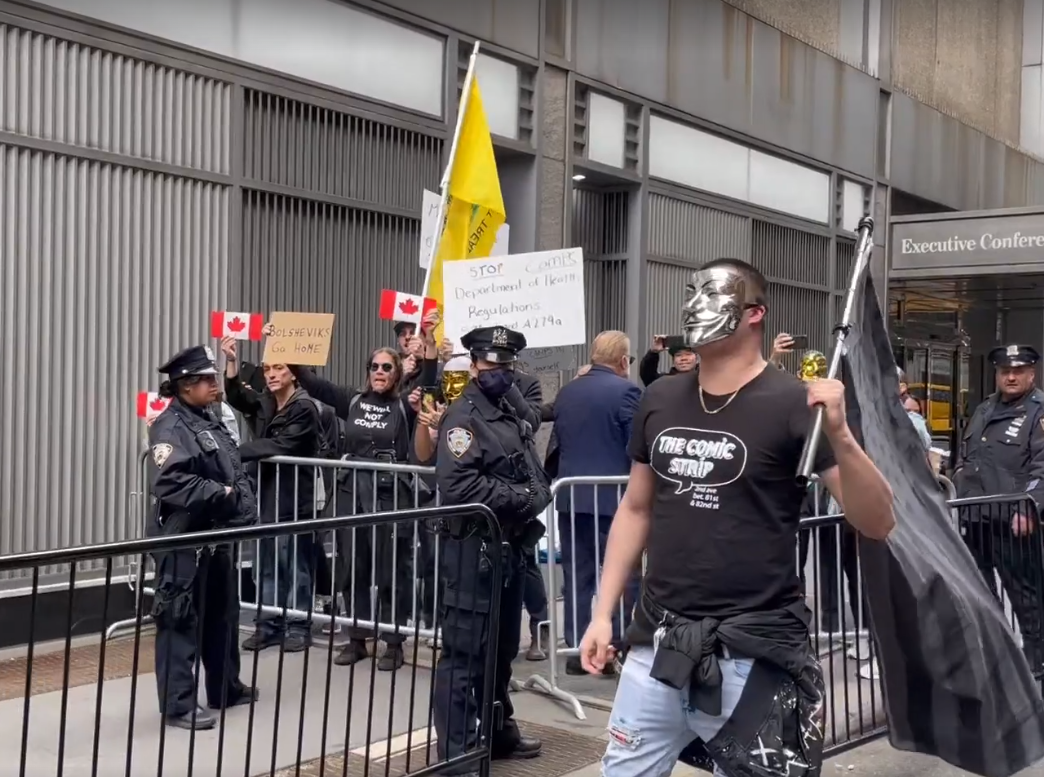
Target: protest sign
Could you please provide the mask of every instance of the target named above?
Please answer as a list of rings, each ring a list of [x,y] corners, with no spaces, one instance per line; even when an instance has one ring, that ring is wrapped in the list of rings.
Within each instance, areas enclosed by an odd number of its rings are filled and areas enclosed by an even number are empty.
[[[542,348],[527,347],[519,354],[518,367],[521,371],[531,375],[548,374],[576,369],[577,359],[575,347],[571,346],[562,347]]]
[[[464,334],[478,327],[502,326],[524,333],[529,348],[550,348],[580,344],[586,341],[583,268],[583,256],[581,247],[534,253],[448,262],[443,265],[445,300],[444,321],[446,336],[456,344]]]
[[[423,196],[421,226],[420,255],[420,267],[424,269],[428,267],[433,242],[438,229],[437,219],[441,196],[435,193],[424,189]],[[499,228],[491,256],[502,256],[508,254],[509,232],[509,225],[505,223]]]
[[[324,366],[328,361],[335,315],[322,313],[274,312],[271,316],[270,323],[274,330],[274,334],[266,338],[263,361],[270,364],[274,363],[319,366]]]

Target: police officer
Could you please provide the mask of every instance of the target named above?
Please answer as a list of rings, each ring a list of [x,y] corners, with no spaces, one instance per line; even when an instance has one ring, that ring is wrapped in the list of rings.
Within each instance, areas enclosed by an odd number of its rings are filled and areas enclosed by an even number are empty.
[[[996,391],[977,408],[965,429],[953,478],[958,496],[964,498],[1024,493],[1038,506],[1044,503],[1044,391],[1035,387],[1035,366],[1040,357],[1034,348],[1024,345],[1009,345],[993,349],[988,357],[996,370]],[[971,506],[960,509],[960,530],[988,584],[995,594],[994,568],[999,575],[1019,623],[1023,638],[1023,649],[1034,671],[1039,670],[1044,662],[1044,640],[1041,611],[1041,578],[1042,572],[1041,533],[1035,516],[1010,504]]]
[[[168,376],[159,392],[173,400],[149,428],[150,470],[153,510],[148,532],[151,536],[180,534],[254,523],[258,506],[236,447],[226,427],[208,410],[218,394],[217,372],[210,347],[198,346],[180,352],[158,370]],[[156,590],[152,614],[156,625],[155,660],[160,709],[168,725],[186,729],[214,728],[215,718],[197,705],[196,673],[198,657],[205,672],[208,707],[214,709],[248,704],[257,698],[256,690],[239,681],[240,659],[237,639],[239,607],[232,546],[212,546],[156,553]]]
[[[515,384],[514,363],[527,342],[522,334],[503,327],[487,327],[470,331],[461,341],[471,355],[471,381],[442,417],[436,456],[436,478],[443,505],[486,504],[493,510],[502,528],[504,545],[499,548],[489,546],[482,522],[449,521],[442,553],[442,652],[435,671],[434,715],[440,759],[449,759],[478,748],[476,724],[484,687],[485,637],[490,617],[498,629],[491,747],[492,759],[531,758],[540,754],[541,742],[522,736],[514,719],[509,693],[511,663],[519,651],[525,577],[525,552],[531,553],[545,529],[537,517],[550,501],[549,481],[540,464],[529,423],[519,418],[507,395]],[[503,582],[499,612],[490,613],[490,560],[496,553],[503,559]]]

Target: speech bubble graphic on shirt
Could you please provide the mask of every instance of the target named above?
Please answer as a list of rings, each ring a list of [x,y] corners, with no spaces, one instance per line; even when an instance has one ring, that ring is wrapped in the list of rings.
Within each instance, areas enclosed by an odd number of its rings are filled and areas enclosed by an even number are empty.
[[[697,488],[718,488],[732,483],[743,474],[747,461],[747,449],[742,440],[731,433],[682,427],[672,427],[662,431],[654,438],[650,451],[650,466],[659,477],[677,485],[675,494],[682,494]]]

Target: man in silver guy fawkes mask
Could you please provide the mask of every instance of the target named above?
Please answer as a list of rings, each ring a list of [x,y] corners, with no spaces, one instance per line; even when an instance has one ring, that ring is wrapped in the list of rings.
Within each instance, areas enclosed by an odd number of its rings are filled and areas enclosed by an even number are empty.
[[[744,275],[729,265],[722,264],[695,271],[686,287],[683,309],[683,329],[686,345],[695,348],[727,338],[736,332],[747,309],[765,304],[755,298]]]

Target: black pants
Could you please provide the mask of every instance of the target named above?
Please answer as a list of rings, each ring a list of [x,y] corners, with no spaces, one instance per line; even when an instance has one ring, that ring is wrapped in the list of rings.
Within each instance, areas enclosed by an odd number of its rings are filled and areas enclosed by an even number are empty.
[[[349,618],[405,627],[412,614],[414,599],[413,567],[416,523],[400,523],[341,530],[337,532],[337,563],[336,570]],[[376,629],[364,626],[349,626],[346,631],[350,639],[367,639],[376,635]],[[387,645],[400,644],[405,640],[405,629],[399,634],[385,628],[379,636]]]
[[[519,650],[525,579],[525,563],[521,549],[508,545],[497,548],[487,547],[482,539],[474,537],[464,540],[446,540],[442,542],[441,567],[444,585],[440,622],[442,633],[442,651],[435,670],[433,712],[440,761],[474,751],[479,746],[475,721],[485,713],[481,708],[486,677],[486,657],[490,628],[496,629],[497,639],[495,669],[493,680],[493,700],[498,709],[492,718],[492,757],[508,753],[516,747],[520,738],[509,693],[512,663]],[[498,611],[492,611],[492,566],[502,562],[504,576]]]
[[[826,632],[840,632],[842,624],[841,614],[845,608],[840,598],[839,572],[844,576],[855,623],[844,623],[845,631],[852,631],[858,628],[869,628],[865,595],[860,597],[859,582],[858,539],[854,529],[846,524],[838,526],[823,526],[810,530],[801,530],[799,534],[799,576],[803,586],[807,583],[805,570],[812,541],[812,534],[816,533],[817,557],[817,606],[820,622],[819,628]]]
[[[241,696],[245,688],[239,680],[240,660],[238,641],[239,605],[236,579],[231,546],[222,546],[213,551],[203,550],[198,559],[194,550],[183,550],[155,554],[157,592],[153,609],[156,628],[155,665],[160,711],[170,717],[190,713],[197,704],[197,658],[205,671],[205,687],[209,706],[214,707],[231,704]]]
[[[984,508],[979,520],[961,520],[961,533],[966,545],[970,550],[987,585],[995,597],[1000,598],[994,574],[995,570],[1009,599],[1023,638],[1023,650],[1034,673],[1038,673],[1044,666],[1044,630],[1042,622],[1042,577],[1044,570],[1041,546],[1040,528],[1028,535],[1016,536],[1011,529],[1012,516],[991,516]]]
[[[548,619],[548,600],[544,578],[540,569],[535,548],[523,551],[525,580],[523,601],[525,609],[529,616],[531,632],[535,633],[539,623]]]

